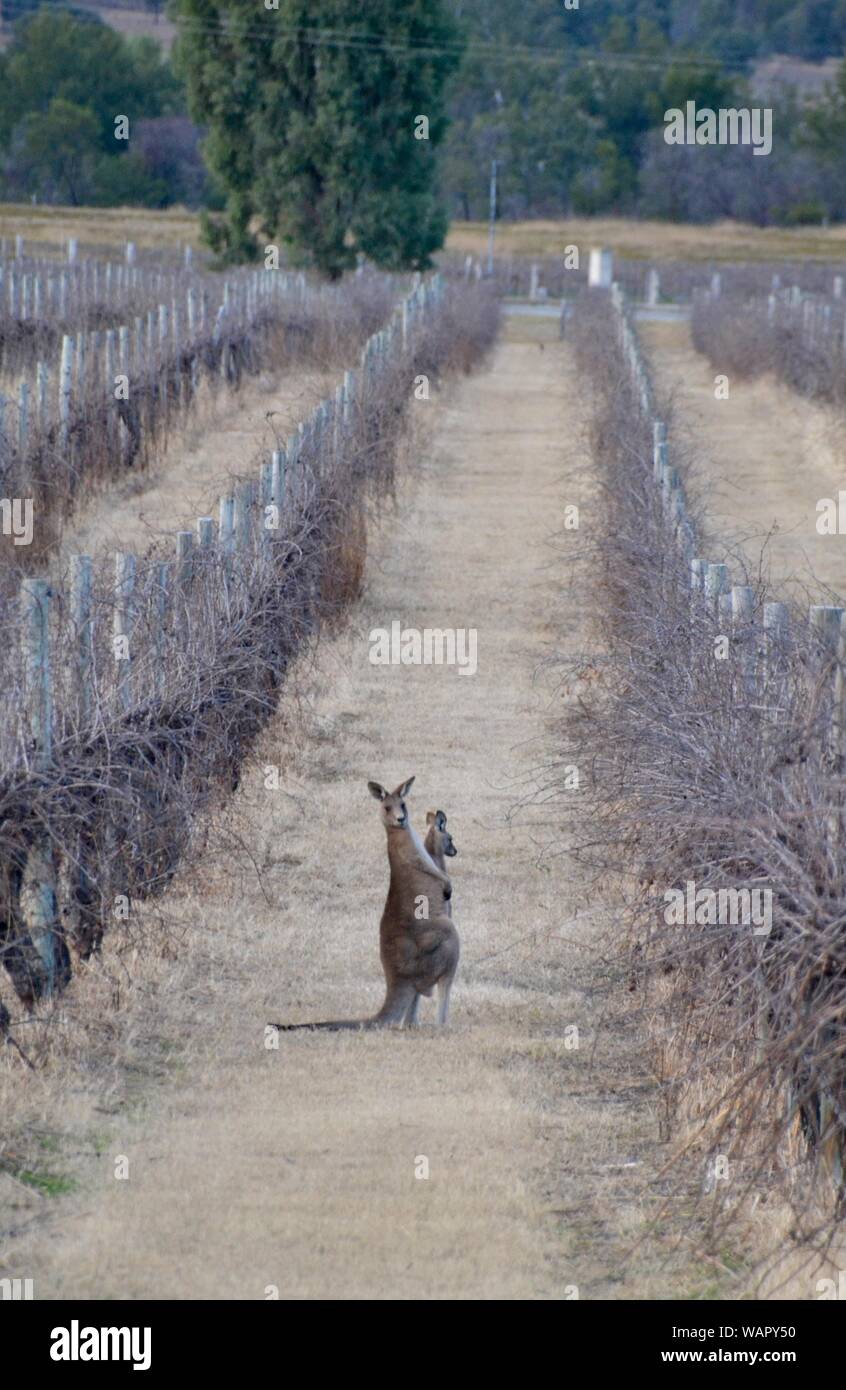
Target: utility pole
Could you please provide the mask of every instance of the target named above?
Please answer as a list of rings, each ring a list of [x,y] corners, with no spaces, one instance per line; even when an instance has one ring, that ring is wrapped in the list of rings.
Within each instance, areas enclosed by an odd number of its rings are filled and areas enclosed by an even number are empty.
[[[494,252],[495,224],[497,206],[497,182],[498,164],[497,160],[492,160],[491,167],[490,196],[490,212],[488,246],[487,272],[488,276],[493,276]]]

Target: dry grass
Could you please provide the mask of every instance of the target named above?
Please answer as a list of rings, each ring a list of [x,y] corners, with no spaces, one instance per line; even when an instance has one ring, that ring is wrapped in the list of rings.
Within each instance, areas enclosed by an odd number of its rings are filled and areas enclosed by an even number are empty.
[[[229,493],[234,461],[266,453],[288,438],[335,385],[339,371],[294,365],[280,375],[263,371],[257,379],[244,382],[237,394],[204,392],[192,417],[169,435],[167,446],[148,468],[101,487],[78,508],[62,532],[58,561],[61,566],[72,553],[89,553],[110,549],[142,549],[177,529],[194,527],[197,516],[217,516],[219,496]]]
[[[707,532],[718,541],[741,548],[753,573],[760,569],[775,592],[814,597],[811,601],[826,601],[824,594],[846,596],[846,557],[840,536],[818,535],[816,505],[819,498],[837,498],[846,443],[846,423],[836,409],[801,397],[770,373],[750,381],[729,374],[730,399],[715,399],[715,375],[728,371],[693,349],[688,323],[644,323],[638,326],[662,394],[672,401],[675,438],[686,455],[695,455],[699,484],[708,497]]]
[[[706,226],[607,217],[573,218],[559,221],[545,220],[497,224],[496,256],[562,255],[567,245],[609,247],[623,259],[660,261],[678,259],[705,262],[743,260],[761,261],[812,258],[841,259],[846,253],[846,225],[825,228],[763,228],[726,221]],[[488,229],[486,224],[453,222],[446,247],[453,252],[486,257]]]
[[[846,256],[846,225],[825,228],[762,228],[726,221],[708,227],[620,218],[574,218],[563,220],[538,220],[497,224],[496,249],[497,256],[560,255],[569,244],[610,246],[622,259],[663,261],[678,259],[696,261],[842,259]],[[182,208],[160,210],[124,208],[69,208],[0,204],[0,236],[13,237],[16,233],[37,241],[59,243],[74,235],[83,243],[121,245],[127,240],[134,240],[139,248],[159,248],[179,243],[200,247],[199,216]],[[487,224],[453,221],[447,243],[448,251],[484,257],[487,253]]]
[[[13,239],[18,234],[28,240],[56,245],[64,244],[69,237],[76,237],[81,245],[123,247],[127,241],[133,241],[139,249],[170,249],[179,244],[201,247],[199,215],[180,207],[158,210],[127,207],[83,208],[0,203],[0,236]]]

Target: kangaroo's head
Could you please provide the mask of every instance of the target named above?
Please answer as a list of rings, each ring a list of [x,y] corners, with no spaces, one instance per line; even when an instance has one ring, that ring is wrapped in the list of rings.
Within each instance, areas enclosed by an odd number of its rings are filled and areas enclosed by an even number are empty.
[[[458,851],[451,834],[446,830],[447,820],[446,814],[441,810],[427,812],[426,821],[429,828],[427,835],[427,848],[431,839],[433,848],[447,857],[453,857],[457,855]]]
[[[393,792],[389,792],[379,783],[372,781],[368,782],[368,788],[374,798],[380,801],[383,824],[387,831],[399,829],[406,829],[410,823],[405,799],[415,779],[413,776],[398,786]]]

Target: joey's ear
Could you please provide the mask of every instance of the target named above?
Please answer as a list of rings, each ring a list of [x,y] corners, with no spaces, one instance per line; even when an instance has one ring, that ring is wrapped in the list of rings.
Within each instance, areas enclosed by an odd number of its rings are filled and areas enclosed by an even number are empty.
[[[378,783],[374,781],[369,781],[367,785],[370,792],[373,797],[381,801],[384,800],[387,794],[386,790]]]
[[[435,815],[436,826],[438,831],[442,832],[446,829],[447,819],[446,815],[442,810],[438,810]]]
[[[426,822],[427,826],[431,826],[435,822],[437,813],[431,810],[426,812]]]
[[[400,797],[404,797],[407,796],[416,777],[413,776],[397,787],[394,794]]]

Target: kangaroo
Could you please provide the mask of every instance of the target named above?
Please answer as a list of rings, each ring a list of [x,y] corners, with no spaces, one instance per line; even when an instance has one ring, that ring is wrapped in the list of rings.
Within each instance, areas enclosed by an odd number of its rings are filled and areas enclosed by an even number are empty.
[[[386,995],[381,1009],[373,1018],[357,1020],[331,1020],[312,1023],[271,1025],[284,1032],[306,1028],[330,1030],[366,1029],[415,1023],[419,995],[431,996],[437,985],[439,997],[438,1022],[443,1026],[447,1022],[450,991],[459,960],[459,938],[448,911],[452,890],[451,880],[427,850],[411,824],[405,800],[415,779],[411,777],[390,793],[377,782],[368,782],[368,790],[379,801],[386,833],[390,875],[388,895],[380,924],[380,955],[386,979]],[[427,914],[421,918],[416,915],[422,905]],[[436,846],[448,853],[440,838]]]
[[[447,817],[442,810],[427,812],[426,820],[428,828],[424,847],[442,873],[446,873],[445,857],[455,857],[458,852],[452,836],[446,829]],[[406,1026],[413,1026],[418,1023],[419,993],[415,993],[409,1012],[406,1017]],[[447,916],[452,917],[452,896],[442,905]],[[450,983],[446,988],[448,1005]]]
[[[424,847],[442,873],[446,873],[445,857],[455,857],[458,852],[451,834],[446,830],[447,816],[442,810],[427,812],[426,821],[428,829],[424,843]],[[452,916],[452,897],[445,904],[446,915]]]

